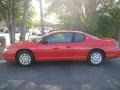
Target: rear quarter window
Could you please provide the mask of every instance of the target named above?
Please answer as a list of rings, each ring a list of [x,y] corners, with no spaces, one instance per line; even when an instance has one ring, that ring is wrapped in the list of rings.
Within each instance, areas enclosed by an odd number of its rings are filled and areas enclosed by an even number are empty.
[[[80,42],[84,40],[85,36],[86,35],[80,34],[75,33],[74,36],[74,40],[72,41],[76,42]]]

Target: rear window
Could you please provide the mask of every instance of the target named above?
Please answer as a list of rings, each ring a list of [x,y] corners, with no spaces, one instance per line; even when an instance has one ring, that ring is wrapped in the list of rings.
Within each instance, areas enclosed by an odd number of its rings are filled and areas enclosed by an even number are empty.
[[[89,34],[86,34],[89,36],[94,39],[99,39],[99,38]]]

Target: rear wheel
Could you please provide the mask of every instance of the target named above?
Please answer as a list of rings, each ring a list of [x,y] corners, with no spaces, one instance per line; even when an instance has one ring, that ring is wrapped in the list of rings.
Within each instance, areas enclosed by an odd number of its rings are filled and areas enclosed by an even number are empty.
[[[33,63],[34,59],[34,57],[32,53],[26,50],[22,50],[24,51],[20,51],[17,55],[16,58],[19,65],[25,66],[29,66]]]
[[[88,60],[89,64],[94,65],[99,65],[103,63],[104,62],[104,58],[105,58],[103,53],[100,51],[98,51],[94,50],[96,51],[91,51],[88,56]]]

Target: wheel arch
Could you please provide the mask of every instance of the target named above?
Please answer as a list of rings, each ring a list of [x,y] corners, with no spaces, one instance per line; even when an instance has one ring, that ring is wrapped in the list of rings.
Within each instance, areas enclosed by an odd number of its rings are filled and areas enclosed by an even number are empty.
[[[35,61],[35,56],[32,50],[28,49],[20,49],[16,52],[15,57],[16,58],[17,58],[17,54],[22,51],[27,51],[31,53],[33,56]]]
[[[104,58],[106,58],[106,54],[104,50],[99,48],[95,48],[91,50],[90,50],[88,54],[88,55],[93,51],[100,51],[102,54],[103,52]]]

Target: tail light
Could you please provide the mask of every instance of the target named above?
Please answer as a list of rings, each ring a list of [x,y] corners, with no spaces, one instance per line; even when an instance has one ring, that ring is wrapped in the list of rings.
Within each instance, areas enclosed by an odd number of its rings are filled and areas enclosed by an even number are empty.
[[[116,42],[116,48],[119,48],[119,45],[117,41]]]

